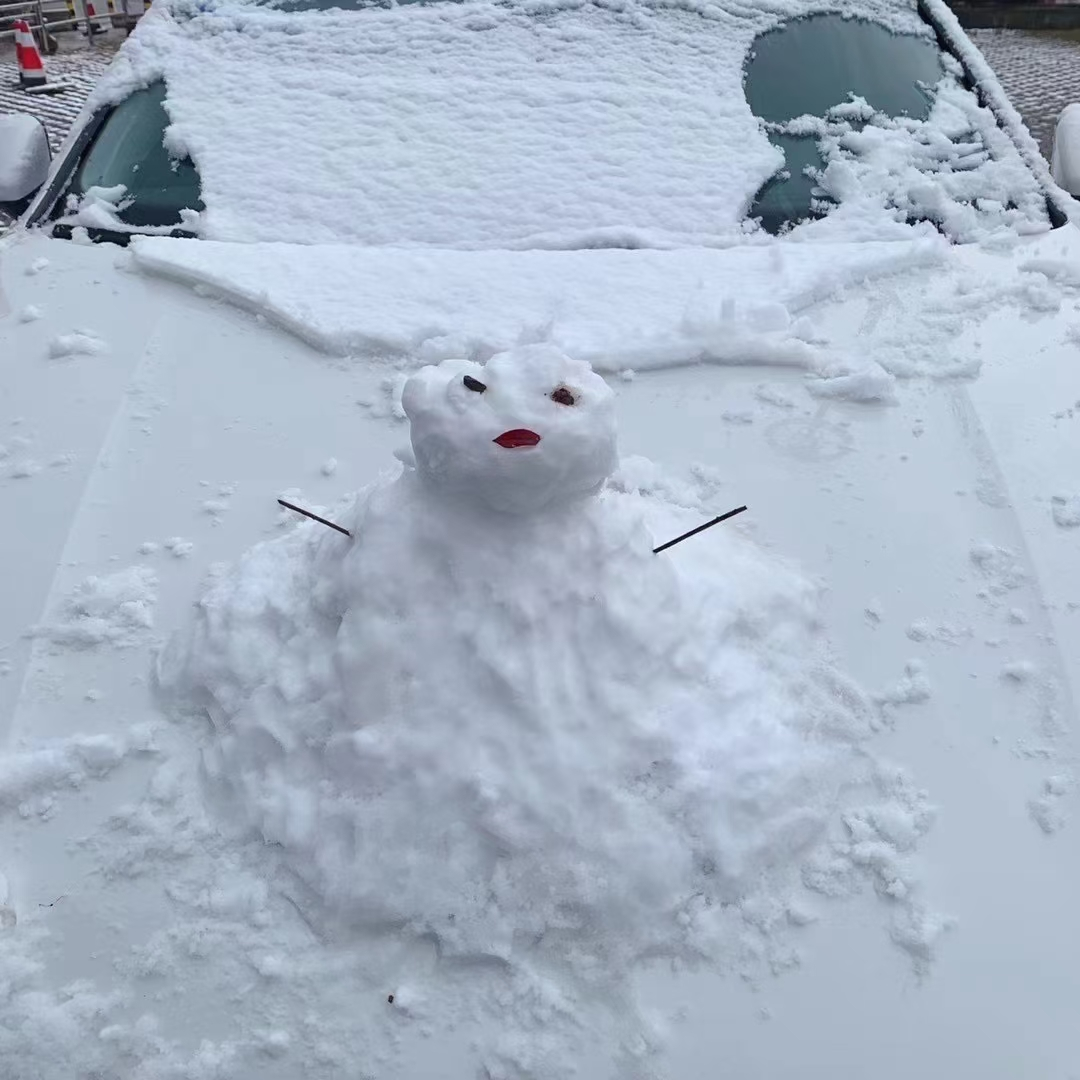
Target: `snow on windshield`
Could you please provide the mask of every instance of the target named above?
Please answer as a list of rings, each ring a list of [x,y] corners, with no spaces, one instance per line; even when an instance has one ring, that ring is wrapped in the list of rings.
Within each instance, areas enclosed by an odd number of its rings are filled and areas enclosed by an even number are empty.
[[[287,13],[249,5],[162,0],[123,51],[96,100],[114,101],[162,76],[166,79],[170,150],[190,153],[200,173],[205,205],[200,235],[221,240],[422,245],[462,248],[731,245],[758,229],[745,218],[757,191],[783,164],[783,157],[749,107],[743,89],[743,62],[757,35],[790,17],[823,7],[789,0],[747,7],[732,0],[594,4],[573,0],[505,6],[484,3],[413,5],[389,9]],[[843,12],[874,18],[896,31],[929,35],[913,4],[863,0]],[[1008,187],[990,198],[1026,208],[1037,188],[1010,143],[991,149],[1014,162]],[[860,182],[878,184],[880,155],[863,168]],[[879,236],[897,227],[895,213],[880,216]],[[962,201],[968,194],[949,190],[945,198]]]
[[[930,220],[939,224],[946,235],[960,242],[972,242],[996,226],[1013,229],[1021,234],[1046,230],[1048,222],[1045,196],[1017,152],[986,109],[949,77],[940,82],[928,119],[884,116],[860,97],[829,110],[825,117],[801,116],[785,124],[769,125],[779,133],[815,137],[826,166],[810,171],[820,190],[820,208],[824,213],[839,208],[829,226],[850,234],[852,224],[878,216],[883,211],[900,219]]]

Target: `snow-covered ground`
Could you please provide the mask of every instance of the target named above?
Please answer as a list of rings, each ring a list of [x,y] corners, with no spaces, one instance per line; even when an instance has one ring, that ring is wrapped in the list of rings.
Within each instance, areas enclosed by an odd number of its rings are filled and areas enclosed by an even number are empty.
[[[974,242],[960,246],[904,215],[935,192],[900,193],[885,165],[951,170],[947,134],[988,119],[951,87],[930,126],[876,121],[860,158],[852,115],[830,117],[837,170],[858,178],[845,211],[779,239],[742,226],[728,198],[749,198],[773,150],[725,71],[720,101],[699,101],[703,64],[678,87],[667,61],[694,41],[687,4],[663,30],[652,83],[613,80],[612,115],[632,117],[643,157],[709,127],[732,159],[699,191],[709,139],[666,170],[676,198],[649,201],[664,168],[609,184],[618,138],[594,146],[598,172],[575,178],[588,146],[563,147],[549,189],[525,185],[520,204],[486,202],[539,170],[518,142],[471,144],[499,168],[420,244],[439,187],[438,158],[399,125],[392,214],[334,176],[340,125],[306,157],[264,155],[282,186],[259,185],[234,115],[219,123],[216,103],[243,92],[217,71],[224,98],[199,86],[182,22],[162,0],[102,96],[172,63],[178,76],[171,135],[203,171],[207,240],[138,237],[126,251],[15,232],[0,248],[0,567],[0,1080],[369,1077],[525,1080],[750,1077],[1069,1076],[1077,1060],[1075,699],[1080,680],[1080,364],[1080,235],[1048,228],[1020,142],[941,182],[946,219]],[[359,80],[395,101],[423,65],[424,50],[394,36],[412,16],[430,53],[421,104],[443,85],[455,42],[480,40],[493,77],[456,115],[479,131],[531,41],[525,19],[476,3],[453,9],[376,11]],[[553,65],[528,86],[553,107],[544,139],[566,132],[568,84],[603,24],[619,27],[607,74],[655,9],[591,5],[577,35],[569,3],[542,10],[535,46]],[[285,52],[286,15],[176,8],[211,52],[233,45],[255,75],[258,41]],[[303,112],[309,72],[285,77],[286,100],[243,97],[244,114],[264,131]],[[319,102],[351,84],[342,15],[310,19],[333,53]],[[629,236],[663,250],[601,249],[614,234],[589,232],[608,188]],[[656,545],[743,503],[748,511],[657,555]],[[965,202],[973,175],[1017,198],[974,210]],[[641,117],[689,102],[684,128],[654,133]],[[354,168],[388,152],[385,132],[344,148]],[[710,10],[709,43],[735,52],[720,31],[743,7]],[[711,198],[722,208],[689,248],[676,246]],[[339,524],[349,536],[280,507],[279,496]],[[791,7],[749,12],[754,32]],[[393,225],[401,245],[359,245]],[[377,56],[392,59],[394,76],[378,86]]]

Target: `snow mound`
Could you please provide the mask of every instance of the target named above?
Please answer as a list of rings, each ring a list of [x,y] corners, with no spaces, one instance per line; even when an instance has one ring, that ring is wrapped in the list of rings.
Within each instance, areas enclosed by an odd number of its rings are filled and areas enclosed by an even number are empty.
[[[841,791],[874,775],[860,744],[872,727],[873,709],[828,663],[817,617],[815,587],[727,525],[657,557],[652,547],[701,519],[626,482],[593,493],[614,466],[614,429],[606,388],[592,372],[546,346],[494,357],[485,367],[454,360],[412,377],[404,392],[417,461],[360,493],[332,514],[351,538],[309,522],[250,550],[235,566],[221,569],[199,602],[194,625],[162,654],[158,682],[178,707],[211,720],[203,751],[207,798],[227,828],[277,846],[284,866],[301,881],[308,917],[367,934],[391,933],[435,942],[441,964],[468,963],[478,979],[506,976],[515,988],[499,1005],[500,1023],[527,1025],[537,970],[555,973],[565,995],[584,979],[615,1014],[618,979],[646,957],[724,957],[737,947],[731,908],[784,907],[812,853],[835,841]],[[898,811],[886,799],[863,815],[870,824],[832,855],[852,877],[878,882],[930,823],[907,795]],[[913,923],[931,917],[909,903],[912,879],[896,870],[882,888]],[[560,1008],[551,1031],[577,1027]],[[501,438],[524,430],[540,437],[534,444]]]
[[[157,577],[149,568],[135,565],[108,576],[90,576],[80,583],[63,603],[56,619],[37,628],[34,634],[59,646],[90,647],[107,644],[119,647],[130,646],[143,639],[153,626],[153,613],[157,597]]]
[[[65,334],[55,335],[49,342],[47,348],[49,359],[62,359],[75,356],[88,356],[99,355],[108,351],[108,346],[94,331],[84,329]]]

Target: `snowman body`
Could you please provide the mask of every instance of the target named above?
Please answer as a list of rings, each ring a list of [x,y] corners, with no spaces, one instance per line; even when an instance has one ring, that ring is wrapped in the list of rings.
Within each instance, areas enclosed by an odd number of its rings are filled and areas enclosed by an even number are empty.
[[[602,487],[616,463],[612,392],[591,369],[546,346],[531,346],[476,364],[456,360],[419,372],[404,389],[416,465],[360,494],[342,520],[350,539],[311,523],[255,548],[209,589],[185,647],[173,651],[171,683],[213,720],[204,758],[213,796],[231,822],[281,847],[289,866],[326,906],[366,926],[405,925],[436,935],[444,952],[503,954],[521,934],[600,934],[609,961],[625,945],[626,959],[679,936],[691,897],[731,897],[782,834],[788,847],[802,847],[822,824],[805,797],[809,755],[800,731],[815,690],[801,651],[814,632],[811,592],[741,543],[721,539],[689,578],[669,556],[655,556],[640,500]],[[782,639],[770,658],[769,628],[756,628],[748,609],[765,598],[779,610]]]

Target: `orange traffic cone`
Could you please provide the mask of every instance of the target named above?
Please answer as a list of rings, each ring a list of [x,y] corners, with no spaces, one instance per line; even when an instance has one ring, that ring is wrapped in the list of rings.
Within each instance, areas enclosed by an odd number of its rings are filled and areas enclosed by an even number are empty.
[[[47,81],[43,61],[28,22],[24,20],[15,20],[14,25],[14,36],[19,76],[20,88],[29,89],[44,87]]]
[[[103,15],[99,14],[97,8],[107,9],[107,0],[83,0],[81,5],[86,28],[82,33],[93,35],[105,32],[111,28],[111,19],[107,14]]]
[[[70,89],[71,83],[62,79],[58,82],[48,84],[44,64],[33,33],[28,22],[24,20],[17,20],[13,23],[17,62],[19,70],[19,86],[24,92],[34,94],[50,94],[59,93]]]

